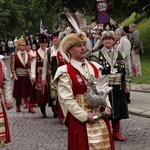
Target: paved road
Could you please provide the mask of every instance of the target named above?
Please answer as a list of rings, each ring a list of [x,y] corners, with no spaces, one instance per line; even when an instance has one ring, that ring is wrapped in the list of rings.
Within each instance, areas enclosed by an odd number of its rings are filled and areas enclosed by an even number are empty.
[[[145,117],[150,118],[150,93],[146,92],[133,92],[132,90],[131,95],[131,103],[129,105],[129,111],[132,115],[133,114]]]
[[[45,119],[41,118],[39,109],[35,107],[36,111],[36,114],[32,114],[27,112],[27,110],[23,108],[23,106],[22,105],[21,113],[16,113],[15,111],[15,107],[9,111],[8,112],[10,127],[12,138],[12,142],[6,145],[7,146],[3,149],[6,150],[67,150],[67,128],[58,121],[60,120],[52,118],[52,114],[51,110],[47,106],[47,110],[48,118]],[[115,141],[115,144],[116,150],[150,150],[150,129],[149,131],[150,125],[150,119],[137,116],[130,115],[130,119],[122,120],[122,132],[126,139],[127,140],[123,142]]]

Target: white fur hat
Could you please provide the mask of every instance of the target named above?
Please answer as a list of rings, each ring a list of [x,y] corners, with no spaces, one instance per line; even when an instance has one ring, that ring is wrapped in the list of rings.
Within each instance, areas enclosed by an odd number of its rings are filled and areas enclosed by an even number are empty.
[[[102,34],[102,40],[105,38],[110,38],[115,39],[115,36],[114,31],[103,31]]]

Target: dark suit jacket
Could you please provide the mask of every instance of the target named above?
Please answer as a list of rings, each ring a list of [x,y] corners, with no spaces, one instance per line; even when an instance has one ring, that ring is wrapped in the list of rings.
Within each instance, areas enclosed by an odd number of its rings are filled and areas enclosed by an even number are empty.
[[[140,38],[140,34],[138,30],[137,29],[133,31],[131,37],[131,39],[132,49],[136,51],[137,54],[141,54],[144,53],[142,42]]]

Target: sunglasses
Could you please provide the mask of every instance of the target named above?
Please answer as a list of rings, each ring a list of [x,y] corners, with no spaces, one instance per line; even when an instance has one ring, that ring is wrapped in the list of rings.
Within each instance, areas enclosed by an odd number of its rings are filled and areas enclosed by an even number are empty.
[[[19,45],[22,46],[27,46],[25,45]]]

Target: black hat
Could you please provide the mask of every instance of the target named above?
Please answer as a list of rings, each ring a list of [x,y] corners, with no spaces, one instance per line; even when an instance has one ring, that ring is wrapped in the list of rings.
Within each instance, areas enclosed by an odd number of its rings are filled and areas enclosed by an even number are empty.
[[[48,42],[47,37],[45,34],[40,34],[39,37],[39,43],[43,43]]]
[[[130,31],[129,30],[129,26],[124,26],[123,29],[125,33],[129,33]]]
[[[59,35],[60,31],[58,31],[53,33],[52,34],[52,38],[55,37],[59,37]]]
[[[26,45],[30,45],[31,43],[29,39],[27,40],[26,41]]]

